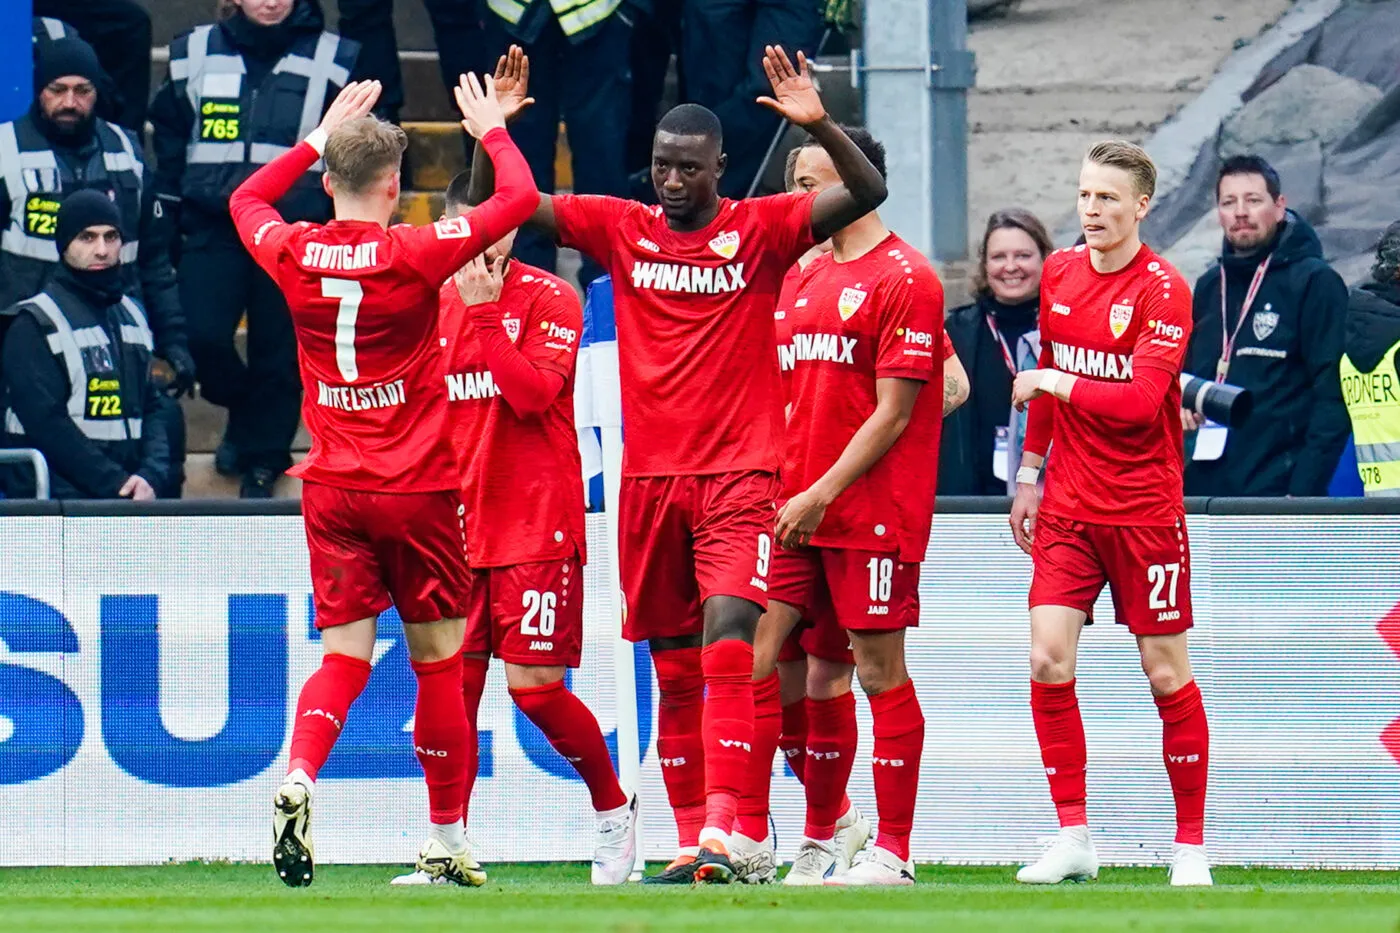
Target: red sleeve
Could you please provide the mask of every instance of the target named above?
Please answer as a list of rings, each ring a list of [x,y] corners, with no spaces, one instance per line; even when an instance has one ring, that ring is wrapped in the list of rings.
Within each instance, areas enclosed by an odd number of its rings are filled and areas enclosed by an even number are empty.
[[[588,255],[606,268],[612,242],[622,218],[633,202],[613,197],[592,195],[553,195],[552,201],[557,237],[560,245],[576,249]]]
[[[1133,379],[1126,383],[1097,382],[1079,378],[1071,392],[1070,402],[1090,413],[1122,423],[1143,424],[1150,422],[1158,413],[1171,382],[1176,379],[1181,371],[1192,322],[1191,293],[1178,276],[1168,275],[1153,280],[1147,287],[1138,312],[1143,315],[1133,354]]]
[[[521,322],[523,333],[520,347],[514,344],[505,331],[499,306],[493,303],[473,306],[467,309],[486,356],[488,368],[507,403],[518,416],[527,417],[542,413],[555,401],[574,368],[577,344],[582,326],[582,309],[571,288],[547,280],[537,286],[550,294],[537,299],[527,320]]]
[[[773,195],[749,200],[762,226],[766,247],[784,258],[784,262],[789,265],[795,262],[816,243],[812,231],[812,209],[818,194],[814,192],[795,192]]]
[[[440,220],[430,225],[407,230],[404,234],[405,260],[436,288],[468,261],[484,252],[486,248],[526,222],[538,206],[539,193],[526,162],[505,129],[493,129],[481,142],[495,169],[496,187],[491,197],[461,217]]]
[[[273,206],[317,160],[320,156],[310,144],[304,141],[255,172],[234,191],[229,200],[230,212],[241,241],[259,265],[275,280],[277,260],[283,246],[296,228],[287,224]]]
[[[548,279],[539,282],[540,294],[532,307],[519,350],[534,366],[554,372],[567,379],[574,373],[579,339],[583,325],[583,310],[576,293],[571,286]]]
[[[927,382],[933,378],[947,354],[940,358],[935,357],[938,346],[948,343],[943,332],[943,291],[937,276],[927,266],[913,268],[906,276],[903,272],[888,285],[882,284],[879,325],[880,331],[876,359],[876,378],[906,378]]]

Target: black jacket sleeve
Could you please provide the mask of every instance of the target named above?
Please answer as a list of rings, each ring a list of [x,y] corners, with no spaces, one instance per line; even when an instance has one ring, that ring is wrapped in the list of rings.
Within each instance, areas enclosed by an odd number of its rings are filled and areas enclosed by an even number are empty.
[[[185,319],[180,303],[176,277],[171,258],[171,245],[175,230],[165,222],[165,201],[157,198],[154,180],[149,177],[142,191],[140,242],[137,260],[142,288],[142,300],[153,331],[156,355],[168,359],[172,348],[187,350],[188,345]]]
[[[171,418],[182,417],[177,403],[158,388],[153,380],[148,379],[144,391],[142,431],[141,462],[136,472],[158,490],[165,488],[169,478],[171,467]]]
[[[1348,304],[1348,291],[1340,275],[1329,267],[1320,265],[1306,281],[1299,304],[1302,357],[1311,379],[1313,403],[1305,438],[1290,480],[1289,496],[1324,496],[1352,428],[1341,393],[1339,362],[1343,352],[1344,328]]]
[[[161,206],[159,220],[168,224],[173,236],[178,227],[182,182],[186,166],[186,150],[194,125],[195,115],[187,97],[177,92],[173,83],[168,77],[158,90],[149,109],[149,115],[153,128],[152,144],[155,160],[152,189]]]
[[[73,422],[66,409],[70,387],[66,375],[49,349],[40,326],[25,312],[16,318],[6,337],[3,349],[3,376],[9,389],[10,403],[24,428],[29,442],[44,455],[51,470],[92,498],[115,498],[128,476],[125,470],[88,439]]]

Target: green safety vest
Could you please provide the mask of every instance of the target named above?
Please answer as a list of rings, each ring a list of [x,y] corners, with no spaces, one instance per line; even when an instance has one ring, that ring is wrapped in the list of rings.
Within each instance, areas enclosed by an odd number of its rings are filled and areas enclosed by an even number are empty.
[[[565,35],[573,36],[606,19],[621,5],[622,0],[548,0]],[[522,0],[488,0],[489,8],[511,25],[518,24],[531,4]]]
[[[1400,497],[1400,375],[1394,362],[1400,341],[1387,350],[1373,371],[1361,372],[1346,354],[1340,360],[1340,374],[1344,400],[1352,423],[1358,466],[1367,496]]]

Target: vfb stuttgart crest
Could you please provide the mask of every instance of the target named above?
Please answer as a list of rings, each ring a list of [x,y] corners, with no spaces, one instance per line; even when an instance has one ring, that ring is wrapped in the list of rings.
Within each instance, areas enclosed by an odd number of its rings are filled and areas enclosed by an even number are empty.
[[[845,287],[842,292],[838,301],[838,311],[842,320],[847,321],[859,310],[867,297],[867,293],[855,287]]]
[[[724,231],[709,241],[709,248],[723,258],[727,260],[733,259],[737,252],[740,242],[739,234],[735,231]]]
[[[521,328],[521,319],[508,317],[503,319],[503,326],[510,340],[515,343],[518,340]]]
[[[1252,327],[1253,333],[1257,340],[1262,341],[1269,337],[1277,327],[1280,317],[1279,313],[1268,310],[1272,306],[1266,303],[1265,310],[1255,310],[1252,315]]]
[[[1126,331],[1133,317],[1133,305],[1125,304],[1115,304],[1111,306],[1109,318],[1109,329],[1115,339],[1121,337]]]

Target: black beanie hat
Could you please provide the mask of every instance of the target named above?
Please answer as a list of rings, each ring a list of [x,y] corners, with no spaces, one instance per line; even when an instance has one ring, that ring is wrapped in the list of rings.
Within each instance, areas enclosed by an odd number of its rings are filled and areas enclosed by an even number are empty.
[[[39,44],[35,73],[35,93],[60,77],[72,75],[83,77],[99,87],[108,79],[92,47],[81,38],[63,38]]]
[[[89,227],[110,225],[122,231],[121,217],[118,208],[108,196],[96,190],[84,189],[70,194],[63,200],[57,216],[56,239],[59,252],[61,256],[78,234]]]

